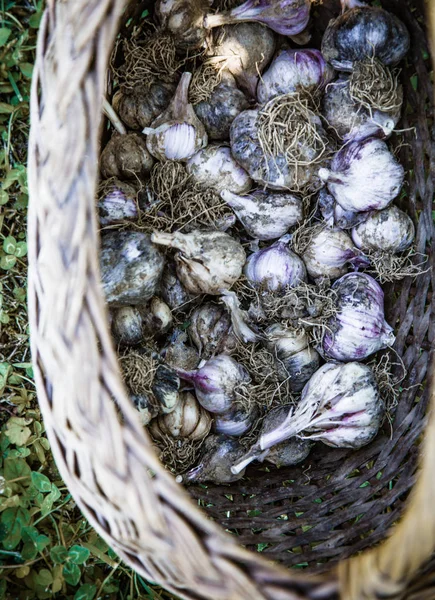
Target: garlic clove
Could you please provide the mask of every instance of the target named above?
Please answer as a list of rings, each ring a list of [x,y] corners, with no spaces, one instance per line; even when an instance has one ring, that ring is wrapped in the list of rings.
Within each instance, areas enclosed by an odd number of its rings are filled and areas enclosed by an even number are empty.
[[[241,194],[247,192],[251,189],[253,183],[247,172],[235,161],[231,154],[230,147],[215,145],[210,145],[198,152],[188,160],[186,167],[187,171],[195,182],[202,186],[210,188],[219,193],[224,189],[228,189],[235,193]]]
[[[147,134],[146,143],[149,152],[160,161],[173,160],[185,161],[202,148],[207,145],[207,135],[203,125],[196,115],[188,99],[188,91],[192,74],[187,72],[182,75],[174,96],[165,112],[152,122],[151,126],[144,128],[143,133]]]
[[[303,216],[302,201],[290,193],[274,193],[258,189],[248,196],[241,196],[225,188],[221,193],[221,197],[233,210],[249,235],[255,239],[264,240],[276,239],[282,236],[293,226],[302,220]]]
[[[246,256],[241,244],[225,233],[216,231],[206,231],[196,230],[186,234],[178,232],[172,233],[154,232],[151,237],[152,241],[158,245],[162,245],[177,249],[179,251],[175,256],[177,275],[187,291],[192,293],[218,295],[224,289],[230,288],[241,275]]]
[[[151,423],[150,428],[153,437],[158,440],[163,440],[166,435],[170,436],[174,438],[182,438],[192,440],[199,440],[204,438],[209,433],[212,422],[211,416],[201,407],[192,393],[188,392],[180,393],[180,399],[172,412],[168,414],[161,415]]]

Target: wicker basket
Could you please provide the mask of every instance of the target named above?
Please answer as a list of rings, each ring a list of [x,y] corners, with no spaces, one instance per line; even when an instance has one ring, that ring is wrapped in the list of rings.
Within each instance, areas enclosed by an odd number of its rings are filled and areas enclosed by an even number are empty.
[[[40,31],[32,99],[32,124],[30,144],[29,289],[32,349],[39,400],[52,449],[63,478],[87,519],[126,562],[144,576],[186,599],[270,600],[402,598],[435,599],[435,575],[431,575],[430,558],[435,547],[435,479],[432,470],[435,453],[435,415],[426,425],[420,472],[400,523],[393,528],[387,541],[367,551],[386,537],[388,528],[398,521],[416,474],[420,437],[430,396],[428,381],[434,338],[434,276],[430,270],[414,281],[410,278],[387,290],[387,318],[397,329],[396,349],[409,369],[391,428],[359,452],[327,449],[313,454],[309,471],[293,468],[263,472],[226,487],[192,487],[189,495],[160,464],[124,390],[108,327],[106,309],[100,286],[97,225],[94,207],[103,94],[108,61],[125,0],[49,0]],[[403,72],[406,113],[403,119],[404,141],[399,158],[407,169],[407,196],[401,202],[417,224],[417,251],[430,253],[430,267],[435,261],[432,212],[434,156],[431,66],[425,40],[423,0],[387,0],[382,4],[406,22],[412,37],[412,48]],[[315,9],[330,17],[339,4],[326,1]],[[304,572],[283,568],[296,564],[310,565]],[[435,16],[434,1],[428,1],[428,17]],[[261,544],[262,553],[251,552]]]

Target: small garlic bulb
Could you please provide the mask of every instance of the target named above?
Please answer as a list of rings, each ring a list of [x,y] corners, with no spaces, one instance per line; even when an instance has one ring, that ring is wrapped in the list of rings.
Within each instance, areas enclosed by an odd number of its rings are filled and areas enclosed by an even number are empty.
[[[195,230],[187,234],[178,232],[172,233],[154,232],[151,237],[152,241],[156,244],[174,248],[179,251],[175,256],[177,275],[188,292],[199,294],[204,293],[218,296],[222,290],[230,288],[241,275],[246,256],[241,244],[225,233],[216,231],[207,231]]]
[[[195,50],[200,48],[204,45],[206,34],[203,23],[206,12],[210,9],[210,0],[159,0],[156,2],[155,13],[163,28],[168,30],[174,37],[177,43],[177,47],[183,50]]]
[[[188,160],[186,167],[187,171],[195,182],[204,187],[212,189],[218,194],[226,188],[235,193],[242,194],[248,192],[251,188],[253,183],[248,174],[233,158],[229,147],[217,145],[210,145],[198,152]]]
[[[166,110],[175,91],[175,84],[164,82],[155,82],[145,91],[139,88],[129,93],[125,93],[120,91],[116,92],[113,98],[112,105],[114,109],[127,127],[133,130],[142,130],[150,125],[162,112]]]
[[[169,264],[165,267],[160,285],[161,295],[166,304],[173,310],[180,310],[184,308],[186,309],[190,308],[194,296],[190,294],[185,290],[175,273],[175,270],[171,264]]]
[[[229,436],[240,437],[250,430],[258,416],[258,410],[255,406],[248,409],[237,407],[233,408],[232,410],[224,414],[216,416],[214,422],[214,431],[219,434],[224,434]]]
[[[149,306],[143,311],[144,325],[148,332],[152,335],[160,335],[166,333],[170,328],[172,324],[172,313],[168,305],[163,300],[156,296],[151,299]]]
[[[270,246],[262,249],[250,255],[247,260],[244,272],[250,284],[254,287],[264,291],[275,292],[282,292],[288,287],[294,287],[303,281],[306,281],[306,270],[303,261],[294,253],[288,247],[288,236],[285,236]]]
[[[171,413],[175,408],[179,402],[180,397],[179,393],[180,385],[180,379],[177,374],[176,371],[167,365],[161,364],[158,367],[155,373],[152,387],[152,391],[159,407],[159,412],[166,414]]]
[[[399,193],[404,179],[404,168],[394,157],[384,141],[374,138],[367,138],[361,141],[353,141],[342,147],[333,158],[330,170],[322,167],[319,171],[319,176],[326,183],[329,191],[344,210],[358,212],[373,210],[381,210],[389,205]]]
[[[105,226],[127,221],[132,221],[138,219],[137,194],[135,188],[130,185],[115,178],[101,184],[100,189],[102,193],[97,204],[99,221],[101,226]]]
[[[147,144],[144,136],[137,133],[128,133],[124,135],[115,134],[107,144],[102,153],[100,159],[100,168],[102,175],[106,178],[115,177],[122,180],[142,180],[148,176],[153,166],[154,161],[147,148]]]
[[[144,394],[132,394],[130,398],[138,412],[141,423],[143,426],[147,426],[158,414],[158,410],[157,406],[153,400],[148,396]]]
[[[248,234],[255,239],[264,240],[270,240],[280,238],[292,227],[302,220],[303,214],[302,201],[294,195],[287,193],[274,193],[263,190],[256,190],[248,196],[241,196],[225,188],[221,193],[222,198],[234,211]]]
[[[415,230],[414,225],[410,217],[405,213],[395,206],[391,206],[383,210],[371,213],[365,221],[352,229],[352,238],[356,246],[362,250],[367,252],[380,250],[385,252],[396,253],[406,250],[413,242],[415,235]]]
[[[153,156],[161,161],[172,160],[185,161],[207,145],[207,135],[203,125],[196,115],[192,106],[188,101],[188,91],[192,75],[188,73],[183,73],[174,96],[165,112],[160,115],[149,127],[144,128],[143,133],[147,134],[146,144],[149,151]]]
[[[192,440],[199,440],[205,438],[211,430],[212,419],[209,413],[201,407],[192,393],[188,392],[184,392],[180,394],[180,399],[174,410],[169,414],[159,416],[151,422],[150,429],[152,436],[157,440],[164,440],[165,436],[170,436],[174,438],[182,438]]]
[[[308,380],[319,367],[320,357],[317,351],[312,348],[309,343],[308,337],[303,330],[292,330],[280,324],[275,324],[268,327],[265,332],[267,339],[267,347],[274,354],[278,376],[281,381],[288,381],[290,389],[297,392],[301,391]]]
[[[112,332],[117,342],[121,345],[135,345],[139,343],[143,340],[143,321],[141,312],[138,308],[131,306],[126,306],[116,309],[114,309],[112,313]]]
[[[217,354],[225,353],[229,354],[234,351],[237,345],[237,339],[232,331],[230,315],[224,308],[213,303],[207,303],[200,306],[192,313],[188,330],[189,337],[198,350],[202,358],[207,359]]]

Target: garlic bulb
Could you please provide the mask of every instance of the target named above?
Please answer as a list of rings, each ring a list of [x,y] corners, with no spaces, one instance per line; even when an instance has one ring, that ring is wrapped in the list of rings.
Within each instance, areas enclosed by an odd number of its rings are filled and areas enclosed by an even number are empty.
[[[262,104],[279,95],[305,91],[311,94],[323,89],[332,79],[334,75],[333,70],[324,59],[320,51],[312,49],[291,50],[281,50],[274,59],[259,81],[257,89],[257,100]]]
[[[397,253],[406,250],[412,243],[415,236],[415,230],[414,225],[410,217],[395,206],[391,206],[383,210],[371,213],[365,221],[352,229],[352,238],[356,246],[364,251],[375,251],[379,250],[384,252]]]
[[[196,370],[190,372],[179,369],[177,372],[182,379],[193,384],[198,401],[204,408],[210,412],[218,414],[226,413],[232,409],[236,400],[238,387],[250,381],[249,375],[245,368],[228,355],[222,354],[210,359]]]
[[[112,329],[113,334],[117,342],[121,345],[135,345],[139,343],[143,340],[143,320],[140,310],[132,306],[126,306],[113,310]]]
[[[150,397],[144,394],[132,394],[130,398],[138,412],[141,423],[144,426],[148,425],[158,414],[158,409],[156,405]]]
[[[130,93],[125,93],[121,91],[116,92],[112,101],[112,106],[127,127],[134,130],[142,130],[150,125],[168,106],[175,91],[175,85],[165,82],[155,82],[145,91],[139,88]]]
[[[101,226],[105,226],[127,221],[138,219],[138,210],[136,198],[137,194],[134,187],[115,178],[101,184],[100,188],[102,192],[97,204],[99,220]]]
[[[293,466],[302,463],[309,455],[313,444],[309,440],[293,437],[262,452],[260,460],[268,462],[278,467]],[[272,430],[277,426],[285,419],[289,411],[288,407],[284,406],[276,409],[266,416],[262,430],[263,434]]]
[[[153,336],[158,335],[162,335],[168,331],[172,324],[172,313],[168,305],[163,300],[156,296],[151,299],[149,306],[143,312],[144,325],[148,333]]]
[[[261,337],[254,329],[253,325],[248,323],[250,318],[247,312],[241,309],[240,303],[235,292],[229,291],[224,291],[221,297],[222,302],[224,303],[230,312],[232,328],[237,339],[242,340],[244,343],[260,341]]]
[[[330,22],[323,37],[321,50],[324,57],[329,62],[339,71],[352,71],[355,61],[362,61],[369,59],[376,58],[386,65],[394,66],[399,63],[409,50],[410,41],[408,32],[404,24],[394,15],[378,7],[358,6],[349,10]]]
[[[145,138],[141,134],[135,133],[128,133],[124,135],[114,135],[104,149],[100,157],[100,167],[102,175],[106,178],[115,177],[122,180],[140,180],[146,178],[149,174],[154,163],[154,161],[147,149],[147,144]]]
[[[176,481],[179,482],[192,483],[211,482],[219,484],[234,482],[243,477],[244,470],[237,474],[231,473],[231,465],[238,460],[242,456],[244,452],[243,448],[235,438],[221,435],[210,435],[206,439],[203,445],[203,454],[198,465],[190,470],[184,476],[177,476]]]
[[[312,227],[312,234],[309,243],[301,256],[305,264],[309,276],[315,279],[322,277],[327,277],[331,279],[336,279],[347,272],[347,266],[350,264],[354,266],[367,266],[369,263],[354,246],[351,238],[347,233],[338,228],[331,228],[320,225]]]
[[[180,399],[179,391],[180,387],[180,379],[177,374],[176,371],[167,365],[162,364],[158,366],[154,376],[152,387],[152,391],[159,407],[159,412],[166,414],[171,413],[176,407]]]
[[[235,78],[228,72],[224,72],[222,76],[222,80],[217,86],[207,100],[203,100],[194,105],[195,112],[205,127],[209,140],[218,141],[229,139],[230,126],[236,116],[250,106],[244,93],[236,87]]]
[[[208,412],[203,409],[197,401],[194,395],[189,392],[184,392],[180,394],[180,399],[174,410],[170,414],[162,415],[152,421],[150,427],[151,435],[157,440],[164,440],[165,436],[170,436],[174,438],[182,438],[192,440],[199,440],[205,438],[211,430],[212,419]]]
[[[249,431],[258,417],[258,411],[256,407],[252,407],[251,409],[245,409],[238,407],[236,407],[226,413],[215,417],[213,428],[216,433],[230,436],[239,437],[243,435]]]
[[[330,194],[328,192],[327,188],[323,188],[319,191],[318,200],[318,206],[327,226],[331,228],[335,226],[341,229],[349,229],[366,220],[369,214],[368,212],[362,212],[346,211],[336,202],[334,197]]]
[[[308,380],[319,367],[320,358],[318,352],[310,347],[309,341],[306,333],[302,330],[292,330],[280,324],[275,324],[268,327],[265,332],[267,339],[267,347],[274,354],[279,380],[288,382],[291,390],[297,392],[301,391]]]
[[[167,364],[174,369],[181,369],[189,371],[197,368],[200,362],[200,357],[197,350],[186,343],[188,339],[186,333],[178,329],[175,329],[169,340],[166,348],[164,348],[161,354],[164,358],[166,363]]]
[[[102,236],[101,242],[100,261],[102,284],[107,302],[113,306],[140,305],[147,301],[156,293],[163,270],[164,264],[164,257],[157,247],[152,243],[148,234],[138,232],[117,230],[109,232]]]
[[[185,50],[193,50],[201,48],[204,44],[206,35],[203,25],[204,16],[209,9],[211,4],[210,0],[157,0],[155,8],[155,13],[163,28],[168,30],[174,37],[177,43],[178,48]]]
[[[263,190],[256,190],[248,196],[240,196],[225,188],[221,193],[221,197],[234,211],[248,234],[255,239],[264,240],[276,239],[282,236],[292,227],[302,220],[303,216],[302,200],[289,193],[274,193]]]
[[[198,350],[202,358],[207,359],[217,354],[225,353],[229,354],[234,351],[237,345],[237,340],[231,328],[231,319],[229,314],[224,308],[212,303],[207,303],[200,306],[192,313],[188,330],[189,337]]]
[[[378,283],[370,275],[359,273],[350,273],[337,280],[332,287],[336,294],[337,313],[329,319],[326,327],[322,345],[325,355],[333,359],[343,361],[362,360],[377,351],[392,345],[395,340],[393,330],[384,319],[384,293]]]
[[[210,53],[220,65],[231,73],[236,80],[239,87],[253,99],[255,95],[259,77],[274,55],[276,44],[275,36],[271,30],[257,23],[242,23],[235,25],[225,26],[214,31],[213,42],[211,46]]]
[[[172,310],[180,310],[184,308],[188,309],[194,297],[185,290],[175,273],[175,270],[172,265],[168,264],[163,273],[160,288],[162,298]]]
[[[389,138],[400,118],[400,109],[396,109],[390,112],[385,112],[375,109],[369,109],[352,99],[349,90],[349,77],[344,77],[328,85],[325,89],[322,112],[328,124],[343,141],[362,140],[369,136]]]
[[[196,115],[192,106],[188,101],[188,90],[192,75],[188,73],[183,73],[174,96],[165,112],[152,122],[151,126],[144,128],[143,133],[147,134],[146,144],[149,151],[153,156],[162,161],[173,160],[185,161],[202,148],[207,145],[207,135],[203,125]]]
[[[284,291],[286,287],[295,287],[301,282],[306,280],[306,270],[303,261],[288,248],[288,236],[285,236],[270,246],[262,249],[250,255],[246,262],[244,273],[252,287],[273,292],[279,292]]]
[[[309,440],[320,441],[332,447],[357,449],[371,442],[377,434],[384,414],[384,405],[380,397],[375,378],[371,369],[366,365],[354,362],[345,364],[337,363],[326,363],[314,374],[303,390],[301,399],[297,406],[281,416],[282,420],[269,430],[262,432],[259,439],[231,470],[236,474],[240,472],[255,459],[262,457],[262,452],[296,436]]]
[[[231,154],[230,148],[218,145],[210,145],[198,152],[188,160],[186,167],[187,171],[195,182],[204,187],[212,189],[219,194],[223,189],[228,189],[232,192],[240,194],[248,192],[251,188],[253,183],[247,172],[235,161]]]
[[[246,256],[241,244],[225,233],[214,231],[205,231],[195,230],[188,234],[156,232],[152,234],[151,239],[156,244],[175,248],[179,251],[175,256],[177,275],[187,291],[199,294],[203,293],[217,295],[224,289],[230,288],[241,275]]]
[[[287,36],[297,35],[305,29],[309,21],[311,0],[247,0],[242,4],[234,8],[227,13],[217,14],[208,14],[204,21],[205,28],[211,28],[231,24],[246,22],[258,22],[278,33]]]
[[[344,210],[359,212],[373,210],[381,210],[389,205],[399,193],[404,179],[404,168],[396,160],[384,141],[374,138],[368,138],[361,141],[354,141],[341,148],[333,158],[330,170],[323,168],[319,169],[319,176],[327,185],[329,191]]]

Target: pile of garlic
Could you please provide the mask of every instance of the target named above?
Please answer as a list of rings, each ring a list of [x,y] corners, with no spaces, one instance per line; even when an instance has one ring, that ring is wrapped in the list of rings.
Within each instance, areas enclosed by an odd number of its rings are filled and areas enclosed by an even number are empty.
[[[372,368],[361,361],[395,343],[393,329],[384,318],[384,291],[372,275],[377,256],[397,256],[410,249],[415,233],[412,219],[393,204],[404,183],[404,170],[386,144],[400,117],[403,93],[395,68],[409,49],[409,35],[403,23],[382,8],[365,6],[356,0],[344,0],[324,33],[321,49],[306,48],[310,38],[310,0],[247,0],[224,13],[207,0],[158,0],[148,23],[135,29],[115,59],[122,64],[113,74],[115,94],[108,115],[116,130],[101,153],[98,207],[101,228],[101,267],[103,288],[110,310],[112,334],[125,368],[125,383],[142,420],[178,481],[227,483],[242,477],[251,461],[267,461],[279,467],[305,462],[314,443],[356,449],[370,442],[378,433],[386,409]],[[263,383],[254,372],[259,359],[269,358],[264,372],[271,398],[260,395]],[[317,304],[321,289],[330,300],[327,316]]]

